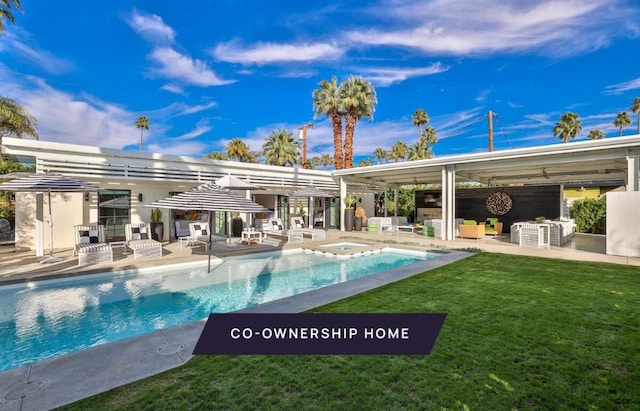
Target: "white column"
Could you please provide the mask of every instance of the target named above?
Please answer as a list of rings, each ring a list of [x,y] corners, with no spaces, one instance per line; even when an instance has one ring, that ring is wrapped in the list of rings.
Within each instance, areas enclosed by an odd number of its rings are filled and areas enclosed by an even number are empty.
[[[44,256],[44,210],[43,193],[36,193],[36,229],[35,236],[36,256],[40,257]]]
[[[347,194],[347,184],[344,178],[340,177],[339,183],[340,195],[340,209],[339,207],[340,213],[339,217],[340,221],[340,229],[341,231],[345,231],[344,217],[345,208],[344,199],[346,198]]]
[[[399,193],[399,187],[395,186],[397,187],[394,187],[394,217],[397,217],[398,199]]]
[[[626,191],[640,191],[640,170],[639,172],[640,164],[640,156],[637,155],[633,156],[627,156],[627,164],[626,187]]]
[[[441,239],[451,241],[455,240],[455,171],[449,167],[442,167],[442,179],[441,183],[442,191],[442,230]]]

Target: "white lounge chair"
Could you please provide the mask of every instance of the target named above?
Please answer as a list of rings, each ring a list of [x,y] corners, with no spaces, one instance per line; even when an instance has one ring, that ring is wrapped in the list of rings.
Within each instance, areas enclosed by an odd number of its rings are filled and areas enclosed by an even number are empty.
[[[291,230],[285,230],[280,218],[270,218],[266,224],[263,224],[263,231],[266,236],[270,236],[280,238],[286,238],[287,242],[303,242],[303,233],[299,231]]]
[[[320,229],[315,229],[305,226],[303,217],[297,216],[292,216],[290,219],[291,224],[290,225],[290,231],[296,231],[301,232],[305,236],[309,237],[313,240],[325,240],[325,231]]]
[[[134,260],[141,258],[145,258],[162,257],[162,243],[158,241],[151,239],[151,231],[148,223],[130,223],[125,225],[125,233],[127,245],[133,252],[134,256]]]
[[[204,245],[206,251],[210,248],[209,240],[213,244],[225,244],[227,239],[224,237],[216,235],[210,235],[208,222],[193,222],[189,224],[189,236],[179,238],[179,244],[180,248],[184,248],[187,246],[191,246]]]
[[[105,240],[104,227],[98,224],[90,224],[88,225],[78,225],[74,226],[76,239],[73,254],[78,256],[78,265],[92,264],[108,262],[113,262],[113,251],[111,247]]]

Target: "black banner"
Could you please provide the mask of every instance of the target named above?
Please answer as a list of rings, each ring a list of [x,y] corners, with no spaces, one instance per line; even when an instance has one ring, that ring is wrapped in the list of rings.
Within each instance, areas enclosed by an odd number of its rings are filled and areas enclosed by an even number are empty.
[[[419,355],[426,355],[430,353],[447,314],[211,314],[194,349],[193,355],[232,354],[325,354],[346,355],[350,354]]]

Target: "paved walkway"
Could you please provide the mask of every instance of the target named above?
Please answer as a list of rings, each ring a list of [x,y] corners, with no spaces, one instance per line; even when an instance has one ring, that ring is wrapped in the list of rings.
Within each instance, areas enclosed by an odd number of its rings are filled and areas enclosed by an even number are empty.
[[[183,364],[188,360],[204,325],[202,320],[42,361],[0,373],[0,410],[42,410],[61,406],[158,373]],[[328,231],[326,241],[287,245],[282,248],[306,247],[334,241],[383,241],[389,245],[419,249],[448,247],[458,249],[441,258],[426,261],[410,268],[401,268],[254,307],[243,311],[248,312],[300,312],[325,304],[464,258],[469,255],[463,250],[480,249],[487,251],[566,259],[640,265],[640,259],[619,257],[571,249],[543,249],[520,247],[499,239],[446,242],[413,234],[379,234]],[[165,253],[162,259],[154,259],[133,261],[132,256],[119,256],[113,264],[81,270],[76,266],[77,261],[68,250],[55,253],[65,261],[45,268],[38,263],[32,252],[0,252],[0,284],[14,283],[54,277],[137,268],[206,259],[206,252],[197,250],[180,250],[175,243],[165,245]]]

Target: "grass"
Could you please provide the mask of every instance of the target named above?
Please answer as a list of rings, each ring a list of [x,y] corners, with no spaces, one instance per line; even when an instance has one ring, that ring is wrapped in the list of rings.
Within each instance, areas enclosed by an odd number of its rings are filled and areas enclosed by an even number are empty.
[[[462,261],[319,308],[315,312],[447,312],[448,316],[431,355],[425,356],[197,356],[181,367],[73,404],[65,409],[142,409],[262,409],[305,410],[345,409],[523,410],[572,409],[590,410],[637,409],[640,395],[640,268],[608,264],[576,262],[488,253],[480,253]]]

